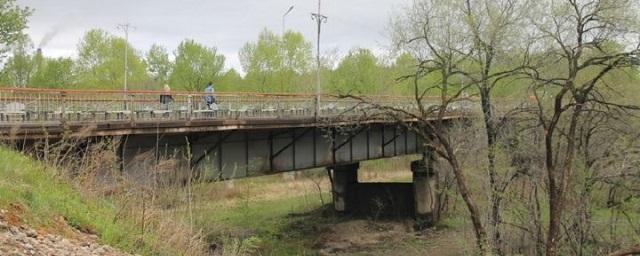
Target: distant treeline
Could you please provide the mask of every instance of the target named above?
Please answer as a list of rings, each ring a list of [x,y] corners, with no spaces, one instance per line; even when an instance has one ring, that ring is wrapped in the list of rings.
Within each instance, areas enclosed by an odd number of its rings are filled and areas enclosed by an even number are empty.
[[[233,68],[225,69],[225,57],[215,48],[186,38],[172,51],[156,43],[146,52],[137,49],[122,38],[100,29],[88,30],[79,41],[76,57],[49,58],[41,49],[36,49],[28,36],[22,36],[11,48],[0,72],[0,82],[3,86],[49,88],[86,88],[119,89],[123,87],[125,70],[124,66],[126,46],[128,63],[128,88],[133,89],[161,89],[163,84],[168,84],[175,90],[201,91],[208,81],[213,81],[218,91],[291,92],[313,92],[316,84],[316,67],[312,44],[299,32],[289,31],[282,36],[264,29],[255,41],[246,43],[238,52],[244,75]],[[412,94],[411,81],[400,77],[411,74],[417,64],[416,60],[409,54],[399,54],[395,57],[379,57],[369,49],[355,48],[340,57],[337,50],[321,55],[321,74],[323,91],[331,93],[396,94]]]

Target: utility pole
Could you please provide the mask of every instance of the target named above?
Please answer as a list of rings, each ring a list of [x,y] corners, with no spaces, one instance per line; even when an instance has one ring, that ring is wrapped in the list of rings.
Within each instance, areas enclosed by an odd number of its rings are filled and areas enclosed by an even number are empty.
[[[326,23],[328,17],[321,14],[321,0],[318,0],[318,9],[317,13],[311,13],[312,20],[316,21],[317,25],[317,54],[316,58],[317,66],[316,97],[315,98],[315,120],[318,121],[320,112],[320,108],[321,78],[320,48],[321,28],[322,23]]]

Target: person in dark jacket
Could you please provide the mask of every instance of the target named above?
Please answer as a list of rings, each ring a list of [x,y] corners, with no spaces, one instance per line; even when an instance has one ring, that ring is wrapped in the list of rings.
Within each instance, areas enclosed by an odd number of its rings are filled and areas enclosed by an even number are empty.
[[[204,92],[205,94],[204,99],[206,106],[207,104],[208,109],[212,109],[212,104],[213,106],[216,102],[216,97],[212,94],[215,93],[212,82],[208,82],[206,87],[205,88]]]

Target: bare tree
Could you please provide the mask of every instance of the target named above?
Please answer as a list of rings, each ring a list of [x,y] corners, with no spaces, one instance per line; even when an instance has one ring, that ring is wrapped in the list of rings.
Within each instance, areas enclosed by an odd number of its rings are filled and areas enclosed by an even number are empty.
[[[544,153],[549,202],[549,224],[547,234],[546,255],[558,255],[562,230],[562,221],[571,183],[575,181],[574,172],[579,140],[579,130],[584,119],[589,113],[612,109],[623,111],[637,108],[617,102],[611,97],[606,97],[605,91],[614,87],[610,82],[612,75],[630,66],[640,52],[637,26],[638,2],[633,0],[569,0],[559,1],[537,1],[536,12],[537,16],[530,21],[539,35],[536,49],[531,56],[537,60],[538,65],[529,67],[528,74],[535,81],[532,91],[537,106],[535,112],[540,125],[544,131]]]
[[[489,176],[491,210],[490,214],[491,240],[495,254],[502,255],[502,240],[500,232],[500,214],[503,195],[515,174],[499,174],[496,165],[496,152],[498,145],[498,137],[501,123],[499,115],[496,115],[492,94],[493,89],[500,85],[514,86],[509,84],[520,78],[518,73],[526,60],[524,56],[528,49],[529,42],[526,33],[521,33],[525,27],[526,16],[531,0],[486,0],[476,1],[464,0],[451,3],[459,8],[453,13],[465,21],[465,32],[469,34],[473,40],[470,51],[469,65],[464,68],[465,81],[476,86],[479,95],[481,108],[484,124],[487,147],[487,169]]]
[[[352,95],[345,96],[356,99],[369,108],[370,114],[382,118],[394,120],[412,130],[427,142],[426,147],[447,161],[455,176],[458,190],[467,207],[474,230],[477,247],[482,254],[489,254],[491,250],[488,242],[486,230],[473,192],[469,187],[465,172],[460,163],[450,133],[448,118],[453,105],[462,100],[463,93],[470,85],[459,85],[459,81],[463,74],[461,67],[469,60],[473,41],[464,31],[465,24],[457,17],[451,14],[453,6],[442,0],[415,1],[406,11],[406,15],[393,21],[393,40],[399,50],[411,53],[419,62],[416,67],[415,73],[404,77],[413,81],[413,111],[393,106],[380,104],[365,98]],[[424,83],[424,77],[436,79],[435,83]],[[429,95],[439,95],[434,99],[430,99]],[[417,122],[405,122],[410,119]]]

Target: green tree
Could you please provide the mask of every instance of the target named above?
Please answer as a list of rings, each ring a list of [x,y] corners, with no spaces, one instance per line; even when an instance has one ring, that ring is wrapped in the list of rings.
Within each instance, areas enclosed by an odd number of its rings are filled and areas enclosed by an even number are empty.
[[[2,74],[2,82],[15,87],[26,87],[30,81],[34,68],[34,63],[32,53],[33,45],[31,41],[28,37],[23,35],[14,43],[11,55],[3,67]]]
[[[170,74],[173,67],[173,64],[169,58],[169,54],[165,47],[159,45],[153,44],[149,50],[146,55],[146,60],[148,65],[147,70],[152,81],[156,84],[163,84],[168,83]]]
[[[278,36],[271,32],[265,29],[260,34],[257,42],[250,42],[245,44],[241,49],[239,53],[239,58],[243,69],[246,73],[245,79],[249,85],[262,92],[275,91],[277,87],[277,83],[276,72],[280,69],[282,60],[279,56],[280,49],[280,45]]]
[[[45,88],[68,88],[74,86],[75,78],[73,74],[73,60],[70,58],[42,58],[42,60],[38,61],[38,54],[36,54],[35,61],[37,63],[35,71],[29,83],[30,86]]]
[[[240,61],[244,71],[246,72],[245,81],[255,90],[266,92],[281,91],[281,92],[300,91],[299,85],[302,77],[311,70],[312,56],[311,43],[305,40],[301,33],[289,31],[281,37],[265,29],[261,33],[256,42],[249,42],[244,45],[239,53]]]
[[[401,53],[395,60],[387,72],[389,74],[384,81],[385,82],[390,84],[394,84],[393,90],[395,94],[402,95],[412,95],[415,93],[412,85],[413,83],[411,77],[414,73],[419,62],[409,53]]]
[[[312,46],[310,42],[306,41],[301,33],[288,31],[282,37],[282,66],[279,72],[280,79],[285,92],[286,91],[301,91],[300,85],[301,77],[302,76],[310,71],[313,63]]]
[[[14,0],[0,0],[0,62],[4,59],[5,53],[11,50],[11,46],[15,43],[20,41],[23,36],[22,32],[27,26],[27,18],[32,14],[32,10],[27,7],[21,7],[16,4]]]
[[[207,47],[192,40],[184,40],[178,47],[175,52],[175,62],[174,67],[169,79],[170,84],[178,88],[185,89],[191,91],[198,91],[202,90],[208,81],[216,81],[220,75],[223,68],[225,59],[223,55],[217,53],[217,49],[212,47]]]
[[[97,29],[93,29],[86,33],[78,45],[78,53],[79,57],[76,63],[75,68],[78,75],[78,86],[85,87],[120,88],[124,81],[124,62],[125,40],[121,38],[113,36],[103,30]],[[136,50],[130,44],[128,47],[128,76],[129,88],[135,88],[148,81],[146,64]]]
[[[247,90],[247,88],[243,86],[243,80],[241,76],[236,70],[232,68],[224,73],[222,76],[217,82],[215,86],[217,91],[240,91]]]
[[[378,64],[378,60],[374,54],[368,49],[358,48],[350,51],[342,60],[338,65],[332,76],[331,81],[332,81],[330,91],[340,93],[367,94],[373,94],[380,93],[383,88],[380,75],[382,69]]]

